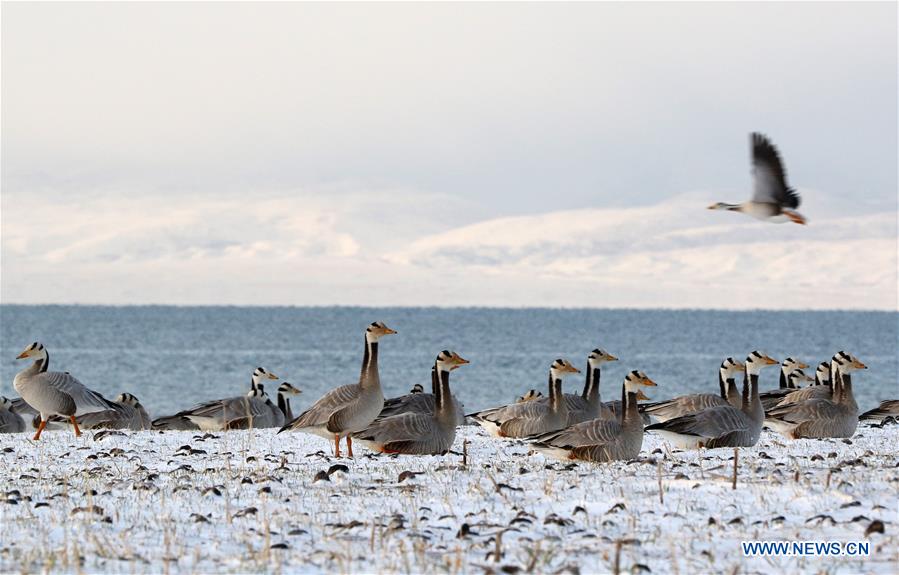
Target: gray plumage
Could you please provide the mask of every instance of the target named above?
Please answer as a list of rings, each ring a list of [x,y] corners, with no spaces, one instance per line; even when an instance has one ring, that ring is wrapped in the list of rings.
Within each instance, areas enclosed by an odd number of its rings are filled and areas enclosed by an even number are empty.
[[[0,397],[0,433],[19,433],[26,430],[26,424],[23,418],[17,413],[11,410],[12,403],[7,397]]]
[[[675,445],[686,449],[746,446],[754,446],[760,436],[764,412],[759,398],[758,385],[758,373],[765,366],[778,364],[775,360],[754,350],[747,358],[745,363],[742,404],[740,409],[727,405],[716,406],[645,427],[647,431],[654,431]]]
[[[876,421],[880,422],[889,417],[896,419],[899,419],[899,400],[885,400],[880,403],[878,407],[865,412],[859,416],[859,421]]]
[[[374,322],[366,328],[364,354],[358,383],[339,387],[331,390],[300,415],[282,427],[279,431],[301,431],[315,434],[325,438],[335,440],[335,454],[339,456],[339,439],[364,429],[371,424],[381,411],[385,402],[379,378],[378,363],[378,341],[382,336],[397,333],[380,322]],[[351,440],[348,439],[348,448],[352,457]]]
[[[597,418],[570,426],[564,429],[537,436],[533,445],[536,450],[554,458],[566,460],[574,459],[596,462],[606,462],[618,460],[629,460],[637,457],[642,447],[643,435],[643,423],[637,407],[639,386],[656,385],[644,373],[631,371],[627,376],[622,386],[622,403],[625,407],[617,419],[607,419]]]
[[[423,454],[443,454],[451,448],[461,413],[457,411],[457,403],[451,395],[449,383],[450,371],[469,362],[454,352],[444,350],[438,355],[432,374],[435,393],[431,396],[434,403],[434,409],[430,411],[408,411],[388,416],[379,417],[368,427],[352,435],[353,438],[372,450],[385,453]],[[414,394],[421,397],[426,394]]]
[[[384,405],[375,422],[381,419],[407,413],[433,414],[436,406],[436,399],[439,383],[435,370],[432,368],[432,393],[423,393],[423,386],[417,383],[409,394],[385,400]],[[466,421],[464,406],[455,395],[451,395],[454,404],[457,420],[457,425],[465,425]]]
[[[119,407],[114,410],[107,410],[86,414],[77,418],[79,425],[85,429],[120,429],[137,431],[151,429],[152,424],[148,413],[136,397],[129,393],[123,393],[116,398],[115,402]]]
[[[561,390],[562,376],[572,373],[580,373],[567,360],[558,359],[551,365],[548,386],[549,396],[545,399],[517,403],[474,413],[469,416],[493,436],[514,438],[539,434],[564,428],[568,419],[567,405]]]
[[[833,395],[831,399],[814,398],[795,403],[781,404],[769,411],[764,423],[787,437],[795,439],[802,438],[812,438],[853,437],[858,423],[858,408],[852,389],[851,372],[868,368],[856,358],[842,352],[833,357],[837,367],[837,381],[833,388]]]

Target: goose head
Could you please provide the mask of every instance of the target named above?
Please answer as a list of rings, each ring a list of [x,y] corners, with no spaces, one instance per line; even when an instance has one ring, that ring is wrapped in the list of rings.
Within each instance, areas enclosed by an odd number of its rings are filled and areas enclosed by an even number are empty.
[[[39,342],[34,342],[25,348],[15,359],[21,359],[34,358],[38,359],[46,357],[46,351],[44,346]]]
[[[617,357],[599,348],[595,348],[589,355],[587,359],[588,361],[588,365],[592,368],[598,368],[602,363],[614,361],[618,361]]]
[[[0,411],[8,410],[11,409],[12,403],[13,402],[4,396],[0,396]]]
[[[575,367],[566,359],[559,358],[554,361],[550,368],[550,373],[553,381],[559,380],[566,375],[577,373],[581,371]]]
[[[802,369],[795,369],[787,376],[789,385],[788,387],[797,389],[802,387],[802,384],[814,381],[814,378],[806,375]]]
[[[750,375],[759,375],[762,368],[773,365],[778,365],[778,361],[763,353],[758,351],[754,351],[746,357],[745,366],[745,370]]]
[[[262,367],[257,367],[254,371],[252,377],[252,382],[251,387],[255,387],[259,386],[261,381],[267,379],[271,380],[275,380],[280,379],[276,375],[268,371]]]
[[[788,375],[794,371],[798,369],[804,369],[810,367],[803,362],[796,360],[791,357],[787,357],[782,363],[782,369],[785,375]]]
[[[846,374],[857,370],[868,369],[866,365],[861,362],[858,358],[853,355],[843,351],[833,356],[841,373]]]
[[[453,351],[443,350],[438,355],[436,359],[436,365],[439,371],[451,371],[463,365],[470,363],[469,361],[463,358]]]
[[[280,384],[278,388],[278,394],[285,395],[298,395],[302,393],[302,391],[294,386],[290,383],[285,381]]]
[[[627,393],[635,393],[638,400],[649,400],[650,398],[644,393],[643,388],[646,387],[654,387],[658,385],[643,372],[637,370],[633,370],[626,375],[624,381],[624,388]]]
[[[135,407],[139,407],[140,403],[137,397],[130,393],[120,393],[115,399],[115,402],[124,405],[129,405]]]
[[[397,333],[396,331],[389,328],[382,322],[377,322],[377,321],[370,324],[366,329],[366,340],[369,342],[376,342],[383,336]]]
[[[420,384],[415,384],[410,391],[410,394],[416,394],[423,393],[424,391],[424,387]]]
[[[731,357],[727,357],[722,363],[719,369],[721,374],[725,380],[734,379],[745,370],[745,365],[741,362]]]
[[[534,389],[531,389],[525,394],[517,399],[516,402],[519,403],[535,400],[543,397],[543,393]]]

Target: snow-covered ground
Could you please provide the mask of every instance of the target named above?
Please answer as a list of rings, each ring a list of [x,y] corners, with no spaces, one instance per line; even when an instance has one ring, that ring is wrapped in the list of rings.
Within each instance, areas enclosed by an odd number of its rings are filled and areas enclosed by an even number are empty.
[[[455,443],[459,452],[467,439],[467,466],[459,453],[442,457],[374,456],[358,445],[355,460],[333,458],[326,440],[298,433],[277,435],[271,430],[202,435],[188,432],[145,432],[97,437],[88,431],[78,440],[69,432],[46,432],[38,443],[25,434],[0,436],[0,572],[327,572],[332,573],[534,571],[661,573],[899,572],[897,509],[899,482],[899,425],[877,428],[861,427],[853,440],[787,441],[766,432],[756,448],[739,450],[737,490],[732,489],[733,449],[672,453],[659,438],[647,435],[640,461],[607,465],[554,462],[532,453],[524,442],[492,440],[473,427],[461,428]],[[739,545],[742,540],[807,540],[870,541],[870,557],[745,558]],[[865,533],[876,519],[883,522],[884,532]]]

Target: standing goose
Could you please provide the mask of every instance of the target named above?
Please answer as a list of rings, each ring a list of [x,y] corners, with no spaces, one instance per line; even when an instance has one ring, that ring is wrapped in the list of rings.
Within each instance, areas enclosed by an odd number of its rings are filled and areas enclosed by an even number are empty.
[[[706,393],[681,396],[665,401],[647,404],[643,404],[640,409],[645,414],[649,416],[656,422],[664,422],[677,417],[697,412],[710,407],[729,405],[739,409],[743,401],[737,390],[735,378],[744,371],[745,367],[743,363],[728,356],[720,365],[718,375],[719,395]]]
[[[567,426],[598,418],[614,419],[613,413],[603,409],[600,392],[601,365],[606,362],[617,361],[618,358],[597,347],[590,354],[587,359],[587,364],[584,389],[581,395],[573,394],[564,394],[568,412]]]
[[[263,379],[277,380],[279,377],[258,366],[251,376],[251,388],[249,394],[204,402],[170,416],[160,418],[153,421],[151,426],[155,429],[177,430],[194,429],[210,432],[244,428],[249,425],[258,427],[272,417],[271,402],[265,394],[261,383]]]
[[[851,372],[868,368],[854,356],[847,354],[849,359],[845,359],[841,356],[837,364],[838,384],[834,386],[833,397],[829,399],[815,398],[796,403],[782,404],[769,411],[765,420],[765,424],[787,437],[794,439],[803,438],[848,438],[854,434],[858,423],[858,407],[854,398],[851,379]]]
[[[283,420],[279,427],[285,422],[293,419],[293,415],[288,395],[298,395],[303,392],[288,382],[285,381],[280,384],[278,388],[277,399],[277,405],[283,416]]]
[[[135,396],[129,393],[123,393],[116,397],[115,402],[120,408],[113,410],[107,410],[85,414],[76,418],[82,429],[121,429],[138,431],[151,429],[152,423],[146,410]]]
[[[356,440],[372,450],[383,453],[424,454],[438,455],[447,452],[452,446],[460,414],[456,411],[457,403],[450,393],[449,376],[451,371],[469,362],[454,352],[444,350],[437,357],[433,371],[438,382],[434,396],[434,407],[430,412],[408,411],[385,417],[379,417],[367,428],[352,435]],[[415,394],[420,397],[426,394]]]
[[[549,397],[545,400],[522,402],[486,410],[469,415],[490,434],[496,437],[523,437],[564,428],[568,418],[567,405],[561,391],[562,376],[581,372],[565,359],[556,359],[549,369]]]
[[[580,460],[598,462],[607,462],[617,460],[629,460],[637,457],[642,447],[643,435],[643,422],[638,410],[638,399],[649,399],[643,392],[642,387],[658,385],[641,372],[632,370],[626,377],[622,386],[622,402],[624,408],[617,419],[606,419],[598,418],[571,426],[559,431],[550,432],[536,437],[535,449],[554,458],[566,460]]]
[[[38,440],[50,417],[55,415],[64,417],[72,423],[76,436],[81,436],[76,420],[76,416],[109,409],[117,410],[118,406],[98,393],[88,388],[67,372],[48,372],[49,355],[42,343],[34,342],[18,355],[17,359],[35,358],[34,363],[16,375],[14,381],[14,387],[28,405],[39,412],[41,419],[33,440]]]
[[[340,439],[346,436],[348,456],[353,458],[351,434],[366,428],[377,417],[384,405],[384,398],[380,383],[378,368],[378,342],[381,337],[397,333],[381,322],[373,322],[365,331],[365,345],[359,383],[337,387],[327,393],[299,416],[282,427],[279,431],[296,430],[315,434],[335,441],[335,456],[340,457]]]
[[[859,416],[859,421],[873,421],[882,422],[888,418],[899,419],[899,400],[885,400],[880,403],[878,407],[865,412]]]
[[[798,224],[806,224],[805,218],[795,210],[800,205],[800,198],[797,192],[787,185],[785,172],[776,147],[761,133],[751,133],[753,193],[751,200],[738,204],[730,204],[718,202],[707,209],[737,211],[758,219],[776,223],[780,223],[788,220]]]
[[[0,396],[0,433],[18,433],[26,430],[26,425],[24,419],[17,413],[11,410],[12,402],[6,397]]]
[[[685,449],[748,446],[753,446],[757,442],[761,432],[764,413],[759,397],[758,380],[760,370],[766,366],[777,365],[777,361],[757,351],[753,351],[747,358],[745,363],[742,403],[741,410],[729,405],[711,407],[698,412],[648,426],[646,430],[656,431],[671,443]]]

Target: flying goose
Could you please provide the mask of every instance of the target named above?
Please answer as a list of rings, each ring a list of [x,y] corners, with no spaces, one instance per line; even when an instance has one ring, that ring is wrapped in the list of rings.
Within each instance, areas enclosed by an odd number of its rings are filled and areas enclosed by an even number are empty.
[[[767,137],[759,133],[751,133],[753,193],[751,200],[739,204],[717,203],[712,205],[707,209],[737,211],[758,219],[778,223],[788,220],[798,224],[806,224],[805,218],[795,210],[800,204],[800,198],[797,192],[787,185],[785,171],[777,150]]]
[[[434,395],[434,408],[428,412],[414,411],[407,411],[391,416],[379,417],[367,428],[353,434],[352,437],[373,451],[387,453],[420,454],[442,454],[448,451],[452,446],[460,414],[456,411],[457,403],[451,394],[449,384],[449,372],[469,362],[455,352],[444,350],[437,356],[433,370],[437,383]],[[417,398],[426,394],[416,394]]]
[[[837,362],[838,382],[834,387],[832,399],[815,398],[795,403],[780,404],[767,413],[765,424],[788,438],[828,438],[833,437],[848,438],[854,434],[858,423],[858,407],[854,398],[851,379],[851,372],[868,368],[855,357],[846,353],[847,359],[841,354]]]
[[[632,370],[625,378],[622,388],[622,403],[625,407],[617,419],[606,419],[598,418],[576,424],[567,428],[537,436],[533,445],[536,450],[557,459],[570,460],[574,459],[597,462],[607,462],[617,460],[628,460],[636,458],[641,450],[643,437],[643,422],[638,410],[638,399],[649,399],[643,392],[642,387],[658,385],[641,372]]]
[[[764,413],[759,397],[758,388],[759,371],[766,366],[777,365],[777,361],[757,351],[753,351],[747,358],[745,362],[742,404],[740,409],[730,406],[716,406],[646,427],[647,431],[656,431],[671,443],[685,449],[747,446],[755,445],[760,435]]]
[[[523,437],[556,430],[566,426],[568,416],[567,404],[561,392],[562,377],[572,373],[581,373],[566,359],[556,359],[550,367],[548,384],[549,396],[546,400],[530,401],[484,410],[469,415],[490,434],[496,437]]]
[[[115,402],[120,408],[113,410],[107,410],[90,413],[77,417],[76,420],[82,429],[124,429],[137,431],[151,429],[152,424],[149,416],[144,407],[135,396],[129,393],[123,393],[116,397]]]
[[[34,363],[16,375],[14,381],[14,387],[26,403],[40,413],[41,420],[33,439],[38,440],[50,417],[56,415],[64,417],[72,423],[76,437],[81,435],[76,420],[76,416],[109,409],[116,410],[118,406],[104,397],[99,393],[89,389],[67,372],[49,372],[49,355],[45,347],[40,342],[34,342],[18,355],[17,359],[35,358]]]
[[[213,400],[201,403],[173,415],[157,419],[152,422],[153,429],[177,430],[196,429],[208,432],[247,428],[251,426],[256,428],[265,427],[275,415],[276,408],[272,408],[270,399],[266,396],[261,383],[262,379],[277,380],[279,377],[258,366],[252,374],[250,391],[245,395]]]
[[[432,388],[431,393],[423,393],[423,386],[416,384],[410,393],[402,396],[385,400],[384,406],[375,421],[409,412],[427,414],[434,414],[437,393],[440,386],[440,381],[435,363],[431,370]],[[451,397],[457,417],[457,425],[465,425],[464,405],[453,394]],[[443,354],[451,354],[446,349]]]
[[[384,398],[380,383],[378,368],[378,343],[381,337],[397,333],[381,322],[375,322],[367,327],[365,334],[365,345],[361,371],[358,383],[337,387],[327,393],[299,416],[282,427],[278,433],[288,430],[296,430],[315,434],[335,441],[335,456],[340,457],[340,439],[346,436],[348,456],[353,458],[351,434],[366,428],[377,417],[384,405]]]
[[[884,419],[891,418],[899,420],[899,400],[885,400],[880,403],[878,407],[865,412],[859,416],[859,421],[873,421],[882,422]]]
[[[738,409],[741,407],[742,399],[737,390],[735,378],[744,371],[745,367],[743,363],[728,356],[721,364],[718,373],[719,395],[707,393],[681,396],[669,400],[640,405],[641,412],[649,416],[656,422],[661,422],[716,406],[730,405]]]
[[[12,402],[6,397],[0,396],[0,433],[18,433],[26,430],[26,425],[24,419],[17,413],[11,410]]]

